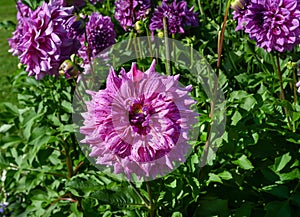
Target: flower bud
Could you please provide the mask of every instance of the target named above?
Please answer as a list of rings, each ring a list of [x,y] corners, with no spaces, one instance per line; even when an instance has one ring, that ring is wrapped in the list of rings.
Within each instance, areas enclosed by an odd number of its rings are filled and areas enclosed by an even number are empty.
[[[67,79],[71,79],[72,78],[77,77],[79,71],[77,66],[71,61],[70,60],[66,60],[60,65],[59,70],[59,74],[66,77]]]
[[[164,36],[164,35],[163,31],[159,31],[158,33],[158,37],[161,38],[165,37]]]

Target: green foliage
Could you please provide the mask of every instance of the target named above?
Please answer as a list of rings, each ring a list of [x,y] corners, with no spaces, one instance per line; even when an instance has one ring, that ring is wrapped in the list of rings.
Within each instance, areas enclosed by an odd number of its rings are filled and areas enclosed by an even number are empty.
[[[286,100],[279,99],[280,89],[274,56],[256,47],[254,42],[241,32],[234,32],[235,22],[229,19],[227,23],[219,81],[226,98],[226,128],[223,137],[219,139],[220,146],[211,165],[199,168],[207,135],[207,130],[211,121],[209,117],[210,105],[204,92],[197,86],[192,94],[198,101],[197,105],[201,111],[199,123],[204,132],[194,146],[194,150],[183,165],[167,176],[150,182],[150,186],[156,215],[177,217],[184,216],[273,216],[287,217],[300,216],[300,173],[299,169],[300,149],[300,138],[299,129],[300,109],[298,96],[294,94],[296,69],[290,65],[299,59],[299,47],[292,52],[280,55],[280,64],[283,76]],[[93,166],[83,154],[75,138],[76,127],[71,121],[74,82],[62,78],[46,77],[39,81],[27,76],[27,72],[21,72],[14,78],[6,77],[7,83],[12,83],[12,91],[17,98],[9,101],[6,97],[0,104],[0,164],[1,188],[0,201],[8,203],[7,212],[14,216],[136,216],[140,217],[149,216],[149,197],[145,183],[135,186],[103,173]],[[200,11],[200,27],[187,31],[187,36],[176,35],[177,39],[191,43],[195,49],[205,56],[215,70],[217,59],[217,39],[226,5],[221,0],[207,2],[191,0],[187,2]],[[113,5],[108,2],[99,9],[108,15],[113,15]],[[116,24],[118,34],[122,34],[117,40],[127,39],[129,36]],[[182,82],[188,84],[190,79],[179,68],[175,68],[176,72],[182,74]],[[2,29],[10,29],[12,24],[9,20],[0,24]],[[27,4],[36,7],[40,1],[26,1]],[[90,6],[84,9],[89,13],[96,7]],[[287,108],[290,124],[288,119],[283,108]],[[164,70],[163,61],[160,70]]]

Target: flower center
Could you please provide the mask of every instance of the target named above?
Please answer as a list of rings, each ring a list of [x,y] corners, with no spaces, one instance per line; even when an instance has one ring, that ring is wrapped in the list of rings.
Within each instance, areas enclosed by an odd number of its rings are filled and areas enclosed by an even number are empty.
[[[148,106],[144,104],[143,100],[135,100],[131,107],[130,106],[129,117],[129,121],[134,131],[141,135],[145,135],[150,132],[149,122],[150,118],[149,106],[148,108]]]

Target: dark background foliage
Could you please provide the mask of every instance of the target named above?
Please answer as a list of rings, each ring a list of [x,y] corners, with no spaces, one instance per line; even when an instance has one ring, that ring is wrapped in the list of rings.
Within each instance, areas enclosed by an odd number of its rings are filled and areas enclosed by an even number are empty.
[[[209,121],[210,104],[202,91],[196,88],[200,93],[197,97],[202,116],[199,124],[203,125],[205,129],[187,162],[169,175],[150,182],[152,194],[157,216],[265,216],[279,217],[300,216],[300,173],[299,169],[300,149],[299,119],[300,115],[299,97],[295,92],[296,63],[299,58],[299,46],[292,52],[280,54],[280,63],[285,91],[286,100],[279,100],[280,90],[275,55],[259,48],[243,33],[234,31],[236,24],[229,13],[225,35],[219,81],[226,98],[226,131],[219,141],[220,147],[217,151],[215,161],[200,169],[199,164],[206,138]],[[6,82],[1,92],[14,95],[15,99],[2,97],[0,107],[0,145],[1,202],[8,204],[1,215],[24,216],[149,216],[149,211],[136,191],[148,198],[146,183],[135,186],[103,173],[94,167],[82,153],[74,136],[75,126],[71,121],[73,83],[63,78],[46,77],[38,82],[20,69],[14,73],[14,77],[5,75],[1,70]],[[187,4],[195,6],[195,10],[199,12],[200,27],[188,30],[186,36],[178,35],[175,37],[202,53],[215,70],[217,61],[217,41],[226,6],[222,1],[202,1],[190,0]],[[113,4],[106,0],[100,11],[108,16],[113,14]],[[120,41],[129,37],[114,20]],[[12,24],[3,20],[1,24],[1,31],[13,31]],[[283,108],[288,109],[291,121],[289,125]],[[188,83],[183,74],[182,84]],[[91,7],[84,9],[88,12],[95,9]],[[16,22],[13,16],[9,21]],[[175,69],[178,74],[180,69]]]

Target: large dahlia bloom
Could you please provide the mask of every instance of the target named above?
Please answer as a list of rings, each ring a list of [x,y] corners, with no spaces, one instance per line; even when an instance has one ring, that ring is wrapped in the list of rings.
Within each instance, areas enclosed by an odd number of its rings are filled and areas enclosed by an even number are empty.
[[[184,33],[184,27],[189,26],[197,26],[199,25],[198,20],[198,14],[193,12],[194,8],[194,7],[190,8],[190,10],[187,6],[187,3],[184,1],[177,2],[175,0],[173,3],[169,4],[165,3],[167,2],[162,2],[161,6],[156,8],[154,13],[149,27],[152,32],[156,30],[163,30],[163,18],[165,17],[167,18],[168,32],[172,34],[179,33]]]
[[[115,43],[116,34],[114,29],[114,25],[112,22],[110,17],[106,16],[104,16],[96,12],[94,12],[89,16],[89,20],[86,24],[86,34],[82,36],[80,40],[81,44],[81,48],[79,50],[79,56],[83,58],[84,61],[84,65],[88,64],[94,57],[102,51]],[[87,41],[87,45],[86,47],[86,43]]]
[[[196,102],[187,94],[191,91],[191,86],[185,87],[180,87],[178,83],[179,76],[163,76],[155,72],[155,60],[146,72],[139,71],[133,62],[131,69],[127,74],[123,68],[118,77],[112,67],[109,73],[106,88],[97,92],[87,91],[92,97],[91,101],[87,102],[87,112],[83,114],[84,120],[84,126],[80,127],[80,132],[86,136],[82,142],[90,145],[91,149],[90,157],[96,157],[96,164],[99,164],[113,167],[115,173],[124,173],[129,180],[132,174],[136,174],[139,178],[143,177],[147,180],[154,178],[158,175],[162,175],[169,172],[174,168],[175,162],[183,162],[190,147],[187,143],[189,138],[188,134],[192,124],[196,124],[196,118],[197,114],[191,110],[190,106]]]
[[[119,0],[114,4],[116,5],[115,12],[115,17],[120,23],[124,30],[128,30],[129,28],[133,27],[136,22],[146,17],[151,6],[150,1],[151,0]]]
[[[252,0],[249,4],[246,11],[243,19],[246,24],[245,27],[245,32],[249,34],[250,38],[256,40],[258,46],[268,51],[268,52],[273,51],[283,52],[286,50],[292,50],[295,45],[300,44],[300,0]]]
[[[50,4],[44,3],[34,11],[32,11],[23,6],[18,16],[21,21],[17,29],[9,43],[11,47],[10,51],[15,55],[18,55],[21,63],[27,65],[26,70],[29,74],[29,76],[35,76],[36,79],[42,79],[46,74],[53,75],[59,75],[58,73],[59,65],[65,60],[69,58],[71,54],[76,53],[79,47],[79,42],[75,39],[71,39],[67,37],[67,32],[64,25],[65,21],[71,16],[72,8],[64,8],[55,1],[48,3]]]

